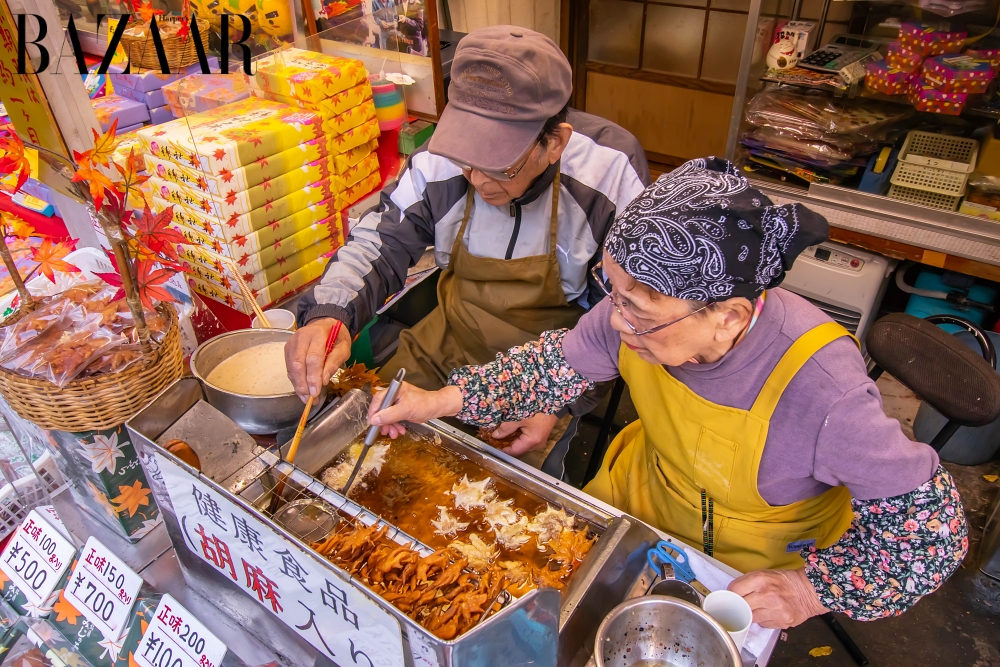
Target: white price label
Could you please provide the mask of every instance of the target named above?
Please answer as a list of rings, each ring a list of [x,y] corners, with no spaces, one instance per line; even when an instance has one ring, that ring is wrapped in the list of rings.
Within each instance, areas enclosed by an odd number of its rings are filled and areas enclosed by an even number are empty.
[[[137,594],[142,584],[142,579],[95,537],[90,537],[84,547],[65,589],[65,597],[89,621],[98,628],[106,639],[113,641],[121,636],[126,625]]]
[[[170,595],[164,595],[160,602],[148,627],[143,635],[135,658],[141,667],[219,667],[227,649],[225,645]]]
[[[32,510],[10,540],[0,557],[0,568],[25,595],[30,604],[41,606],[51,594],[64,571],[70,566],[76,550],[68,538],[48,521],[36,510]]]

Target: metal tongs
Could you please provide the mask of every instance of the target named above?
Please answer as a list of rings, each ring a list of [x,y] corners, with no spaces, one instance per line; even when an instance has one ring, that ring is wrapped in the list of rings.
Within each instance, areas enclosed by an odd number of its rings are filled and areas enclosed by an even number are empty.
[[[346,497],[365,460],[367,454],[377,437],[380,429],[380,425],[372,425],[368,430],[362,450],[351,474],[341,492]],[[387,389],[385,398],[380,411],[390,407],[394,402],[397,394],[405,376],[405,369],[401,368],[394,379],[390,383]]]

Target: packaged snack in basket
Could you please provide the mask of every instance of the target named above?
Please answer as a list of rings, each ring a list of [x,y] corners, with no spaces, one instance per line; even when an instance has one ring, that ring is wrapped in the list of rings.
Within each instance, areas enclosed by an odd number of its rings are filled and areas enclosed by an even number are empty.
[[[215,174],[245,166],[313,139],[328,140],[322,128],[322,120],[318,114],[267,100],[249,98],[157,126],[147,127],[138,132],[149,153]]]
[[[263,90],[255,85],[255,79],[250,78],[250,94],[255,97],[264,98],[317,112],[323,117],[324,121],[329,120],[366,101],[372,99],[372,90],[367,79],[360,84],[328,98],[308,102],[274,92]]]
[[[84,369],[80,376],[85,377],[108,373],[117,373],[142,360],[143,356],[142,347],[137,344],[123,344],[114,349],[103,354]]]
[[[167,103],[176,117],[191,115],[247,98],[249,93],[244,75],[236,73],[230,74],[194,74],[165,85],[162,90]]]
[[[332,97],[367,80],[367,72],[361,61],[295,48],[279,50],[254,62],[257,68],[253,83],[262,90],[296,98],[309,103]]]
[[[905,47],[899,42],[894,42],[889,45],[885,59],[888,65],[895,69],[910,73],[918,72],[924,60],[924,56],[919,53],[910,50]]]
[[[916,80],[909,91],[909,100],[918,111],[951,115],[960,115],[964,109],[967,99],[967,95],[963,93],[947,93],[928,85],[924,81]]]
[[[907,49],[925,56],[929,56],[959,53],[963,47],[967,32],[954,32],[940,31],[927,24],[908,22],[901,25],[899,31],[899,42]]]
[[[44,335],[51,329],[60,328],[66,316],[66,310],[72,305],[65,301],[59,301],[39,308],[3,330],[3,341],[0,345],[0,362],[6,361],[39,337]]]
[[[884,60],[867,64],[867,74],[865,81],[867,87],[879,92],[889,95],[897,95],[907,93],[912,79],[914,75],[910,73],[890,67]]]
[[[972,94],[985,92],[993,75],[993,69],[989,60],[978,60],[966,55],[946,55],[927,59],[923,64],[922,77],[927,84],[947,93],[963,93]]]

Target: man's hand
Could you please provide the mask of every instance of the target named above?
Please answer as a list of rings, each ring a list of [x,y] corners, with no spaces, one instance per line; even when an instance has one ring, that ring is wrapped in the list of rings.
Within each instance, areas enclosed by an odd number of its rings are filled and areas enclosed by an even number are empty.
[[[501,451],[514,456],[520,456],[530,451],[544,447],[548,440],[549,435],[559,419],[556,415],[540,413],[519,422],[509,422],[503,423],[493,432],[493,436],[499,439],[507,437],[519,428],[521,429],[521,434],[515,441]]]
[[[444,416],[452,416],[459,413],[463,406],[463,397],[461,392],[456,386],[449,386],[437,391],[426,391],[403,381],[398,391],[395,404],[382,410],[382,404],[385,397],[385,390],[381,390],[373,399],[368,410],[369,425],[382,425],[381,433],[394,439],[406,433],[405,427],[398,422],[407,421],[421,423]]]
[[[729,583],[728,589],[742,596],[750,606],[753,612],[753,621],[766,628],[775,628],[782,629],[797,626],[809,618],[829,611],[821,603],[811,583],[806,576],[803,568],[796,570],[762,570],[746,574]]]
[[[285,360],[287,373],[296,393],[305,402],[309,396],[318,397],[322,387],[329,382],[331,376],[350,357],[351,337],[346,325],[341,327],[334,346],[324,364],[326,340],[336,320],[332,318],[322,318],[313,321],[296,331],[285,345]]]

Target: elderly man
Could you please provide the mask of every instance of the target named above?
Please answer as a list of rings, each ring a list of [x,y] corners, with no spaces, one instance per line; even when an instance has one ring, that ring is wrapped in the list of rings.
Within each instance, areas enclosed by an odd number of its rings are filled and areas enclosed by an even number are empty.
[[[588,279],[589,269],[600,260],[601,246],[615,215],[649,184],[648,166],[636,139],[614,123],[567,108],[572,88],[571,65],[553,41],[537,32],[512,26],[497,26],[474,31],[462,40],[455,56],[447,106],[426,151],[416,152],[397,183],[384,189],[379,207],[362,217],[314,290],[314,300],[300,311],[300,328],[285,347],[289,376],[300,396],[314,395],[348,357],[352,335],[364,327],[388,296],[401,288],[408,270],[431,244],[443,273],[438,283],[439,306],[413,328],[401,333],[398,351],[381,373],[388,377],[405,366],[409,383],[431,390],[443,387],[453,368],[492,360],[496,353],[536,338],[544,330],[570,326],[604,296],[596,282]],[[518,423],[522,433],[508,451],[517,455],[544,445],[557,420],[555,415],[540,415]],[[336,319],[345,324],[324,367],[322,359],[325,341]],[[514,431],[515,425],[505,425],[496,433],[499,438]]]

